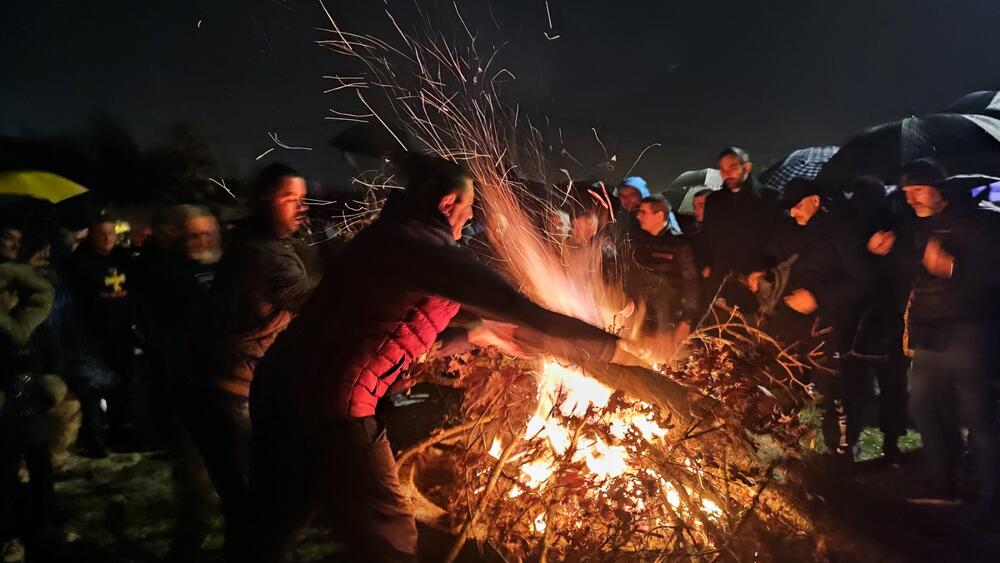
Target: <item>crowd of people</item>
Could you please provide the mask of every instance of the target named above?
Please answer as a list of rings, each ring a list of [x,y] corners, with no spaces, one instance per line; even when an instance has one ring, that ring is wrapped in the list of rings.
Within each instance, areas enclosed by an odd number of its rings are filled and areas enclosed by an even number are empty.
[[[463,244],[464,229],[473,217],[476,192],[472,174],[455,163],[412,154],[397,162],[407,188],[392,194],[377,218],[328,261],[316,260],[298,235],[306,213],[306,182],[297,171],[276,163],[262,171],[253,190],[254,217],[225,237],[210,210],[189,204],[158,209],[149,239],[140,247],[123,248],[112,216],[94,219],[80,242],[8,218],[0,231],[0,540],[19,537],[34,559],[44,561],[58,543],[59,527],[48,431],[52,408],[71,393],[82,405],[77,454],[103,458],[110,451],[165,449],[173,453],[178,512],[171,558],[191,561],[209,532],[215,492],[225,521],[225,561],[291,561],[299,532],[321,513],[338,527],[359,560],[413,560],[417,538],[413,513],[396,477],[394,457],[376,408],[382,397],[406,387],[406,369],[425,358],[459,353],[471,346],[495,346],[514,354],[541,351],[570,361],[635,362],[616,335],[538,306]],[[604,261],[621,274],[626,295],[646,311],[642,334],[680,346],[713,306],[736,312],[804,355],[820,358],[801,376],[819,392],[826,452],[848,456],[856,449],[875,396],[886,457],[899,457],[898,441],[912,420],[922,437],[929,496],[951,498],[960,493],[990,504],[997,496],[997,411],[988,353],[1000,316],[1000,214],[978,204],[933,161],[907,162],[891,194],[878,178],[863,177],[846,186],[826,186],[807,178],[794,179],[780,192],[758,184],[748,152],[731,146],[717,157],[724,186],[695,192],[692,216],[680,215],[640,177],[627,177],[617,185],[615,215],[578,201],[541,222],[568,249],[597,244]],[[29,495],[18,495],[22,465],[31,477]]]

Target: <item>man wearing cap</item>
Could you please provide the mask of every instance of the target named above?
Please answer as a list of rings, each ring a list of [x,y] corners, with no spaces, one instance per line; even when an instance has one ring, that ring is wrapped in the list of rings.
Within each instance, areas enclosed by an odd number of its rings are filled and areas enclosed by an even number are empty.
[[[776,203],[778,192],[761,186],[751,174],[752,164],[747,152],[737,147],[728,147],[719,154],[719,168],[725,188],[707,195],[705,202],[701,247],[705,264],[701,273],[708,281],[705,288],[710,291],[709,300],[729,276],[739,277],[760,268],[761,252],[770,239],[781,219]],[[722,295],[732,305],[738,305],[747,313],[755,308],[754,298],[739,284],[729,282]]]
[[[996,501],[998,440],[996,404],[990,393],[989,355],[997,340],[996,319],[1000,318],[1000,252],[1000,214],[976,206],[969,195],[933,161],[922,159],[905,164],[899,183],[917,217],[915,240],[918,259],[914,276],[908,318],[908,347],[914,351],[910,380],[910,411],[922,437],[924,458],[928,477],[928,497],[955,498],[954,475],[964,451],[960,430],[963,426],[969,430],[968,443],[975,465],[979,497],[990,505]],[[881,232],[874,234],[868,248],[875,253],[888,253],[896,242],[892,233]]]
[[[822,396],[824,438],[831,452],[842,445],[836,404],[842,397],[841,381],[837,374],[837,361],[843,348],[850,343],[850,334],[861,300],[869,286],[870,266],[865,253],[864,240],[849,222],[829,211],[829,204],[822,186],[813,180],[795,179],[787,184],[780,202],[790,215],[764,250],[764,260],[771,267],[748,274],[747,286],[757,295],[761,310],[767,318],[766,329],[791,348],[792,353],[807,354],[817,349],[825,356],[807,375],[817,387]]]

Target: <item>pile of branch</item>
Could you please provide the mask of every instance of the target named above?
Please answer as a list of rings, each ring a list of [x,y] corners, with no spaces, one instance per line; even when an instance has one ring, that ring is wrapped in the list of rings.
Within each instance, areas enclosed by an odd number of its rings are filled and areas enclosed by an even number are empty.
[[[610,365],[579,366],[582,372],[616,391],[606,408],[590,408],[581,416],[567,416],[554,407],[549,415],[571,431],[571,445],[555,457],[550,474],[533,483],[524,471],[552,454],[547,442],[524,431],[536,407],[540,361],[512,360],[489,352],[442,360],[424,367],[424,374],[447,374],[466,391],[463,406],[464,424],[438,434],[402,455],[400,462],[404,478],[412,483],[420,503],[440,506],[424,520],[459,534],[455,550],[470,537],[487,543],[509,560],[693,560],[740,559],[769,550],[767,542],[776,537],[789,538],[780,547],[810,559],[820,547],[809,512],[809,501],[800,489],[800,443],[809,430],[797,422],[796,410],[812,402],[809,385],[801,379],[805,364],[785,355],[780,344],[733,315],[692,335],[689,356],[657,371]],[[597,443],[625,447],[629,470],[609,478],[590,472],[576,451]],[[613,428],[613,420],[649,419],[668,431],[662,437],[646,435],[634,426],[624,433]]]

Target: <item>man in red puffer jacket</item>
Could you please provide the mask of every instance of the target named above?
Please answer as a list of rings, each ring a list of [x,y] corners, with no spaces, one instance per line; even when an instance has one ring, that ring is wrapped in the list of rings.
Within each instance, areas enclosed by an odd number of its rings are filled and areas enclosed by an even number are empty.
[[[327,276],[258,367],[251,389],[251,414],[254,426],[256,474],[261,505],[253,552],[260,562],[289,561],[299,532],[321,510],[338,524],[358,561],[411,561],[415,556],[417,535],[413,513],[399,486],[395,462],[381,422],[375,416],[376,403],[417,358],[429,350],[462,304],[473,307],[487,316],[531,329],[551,340],[551,347],[570,358],[609,362],[618,350],[616,337],[576,319],[551,312],[532,303],[499,276],[464,253],[456,243],[472,213],[474,191],[471,176],[456,164],[412,154],[404,165],[409,177],[407,189],[389,202],[378,220],[349,243],[331,275]],[[498,333],[487,330],[467,334],[471,344],[496,341]]]

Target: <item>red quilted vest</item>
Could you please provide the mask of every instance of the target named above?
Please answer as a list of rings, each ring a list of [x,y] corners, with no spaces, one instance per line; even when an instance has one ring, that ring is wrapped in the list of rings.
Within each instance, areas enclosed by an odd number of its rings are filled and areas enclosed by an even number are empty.
[[[414,359],[425,353],[434,343],[439,333],[444,330],[460,308],[459,304],[437,296],[424,296],[413,300],[407,310],[401,312],[396,322],[381,323],[381,330],[364,341],[348,363],[347,368],[339,378],[340,388],[336,390],[335,414],[342,416],[361,417],[374,415],[377,402],[402,373],[410,366]]]

